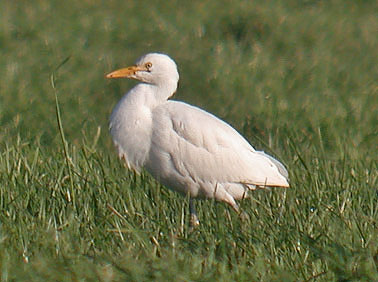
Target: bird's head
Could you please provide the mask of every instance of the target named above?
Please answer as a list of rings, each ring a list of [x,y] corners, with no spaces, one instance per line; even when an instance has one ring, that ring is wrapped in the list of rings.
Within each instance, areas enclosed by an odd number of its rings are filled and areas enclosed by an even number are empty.
[[[156,53],[150,53],[145,55],[138,59],[135,65],[125,68],[119,69],[110,73],[106,75],[106,78],[130,78],[134,79],[150,84],[161,86],[165,84],[173,84],[177,85],[178,79],[179,81],[179,76],[176,64],[170,57],[164,54]]]

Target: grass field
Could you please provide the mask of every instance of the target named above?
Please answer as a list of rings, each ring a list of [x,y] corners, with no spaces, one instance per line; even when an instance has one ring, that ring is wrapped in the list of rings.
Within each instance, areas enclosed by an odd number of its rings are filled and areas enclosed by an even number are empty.
[[[377,1],[293,1],[167,1],[5,1],[0,2],[0,281],[352,281],[378,281],[378,83]],[[240,204],[251,220],[242,222],[228,206],[210,200],[197,203],[201,224],[197,230],[189,232],[188,200],[162,187],[146,173],[138,175],[126,170],[117,158],[106,126],[112,107],[135,82],[126,80],[108,81],[103,76],[114,69],[132,64],[141,55],[151,51],[165,52],[176,60],[181,75],[180,86],[175,98],[199,106],[229,122],[257,148],[272,154],[284,162],[289,169],[291,188],[257,191]]]

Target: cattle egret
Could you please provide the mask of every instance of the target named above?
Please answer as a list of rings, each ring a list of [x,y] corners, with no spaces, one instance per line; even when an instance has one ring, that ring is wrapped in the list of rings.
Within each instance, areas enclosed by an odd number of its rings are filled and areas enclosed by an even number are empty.
[[[194,198],[214,198],[230,205],[238,213],[239,207],[235,201],[244,198],[249,190],[267,187],[289,187],[287,170],[279,161],[261,151],[257,151],[231,126],[213,115],[197,107],[181,102],[168,99],[174,95],[177,88],[179,76],[176,64],[168,55],[156,53],[151,53],[141,57],[135,65],[117,70],[106,75],[107,78],[132,78],[141,82],[125,94],[115,107],[110,118],[110,132],[120,158],[124,160],[128,168],[132,169],[139,173],[143,166],[153,177],[167,187],[184,195],[189,195],[190,219],[191,226],[195,226],[199,224],[193,201]]]

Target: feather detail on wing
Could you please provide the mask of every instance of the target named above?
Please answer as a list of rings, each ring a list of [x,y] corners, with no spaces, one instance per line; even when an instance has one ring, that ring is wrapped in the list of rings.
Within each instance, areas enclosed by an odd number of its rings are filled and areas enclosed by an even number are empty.
[[[153,121],[152,144],[150,154],[154,155],[154,159],[161,159],[165,161],[161,168],[163,174],[158,176],[164,180],[164,165],[173,167],[179,175],[191,177],[195,182],[222,183],[239,183],[251,189],[256,186],[271,186],[288,187],[287,172],[283,165],[272,157],[262,152],[257,151],[232,127],[214,116],[200,109],[181,102],[171,101],[154,109],[153,114]]]

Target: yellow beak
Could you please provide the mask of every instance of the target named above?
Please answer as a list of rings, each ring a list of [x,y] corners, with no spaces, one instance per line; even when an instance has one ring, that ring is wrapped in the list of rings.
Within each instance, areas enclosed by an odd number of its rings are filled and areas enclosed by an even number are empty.
[[[135,78],[135,75],[137,71],[141,71],[145,70],[141,67],[137,66],[130,66],[130,67],[119,69],[110,73],[106,75],[106,78]]]

